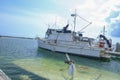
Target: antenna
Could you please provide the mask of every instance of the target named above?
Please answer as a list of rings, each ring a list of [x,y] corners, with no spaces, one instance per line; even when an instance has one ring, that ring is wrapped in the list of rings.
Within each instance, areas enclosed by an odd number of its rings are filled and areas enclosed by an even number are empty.
[[[105,25],[104,25],[100,33],[101,34],[105,36],[107,31],[106,30]]]
[[[57,25],[57,15],[55,18],[55,28]]]
[[[103,30],[103,34],[105,37],[106,29],[105,31],[105,26],[104,24]]]
[[[57,23],[57,15],[55,18],[55,22],[53,23],[52,28],[55,27],[56,29]]]
[[[69,20],[67,20],[67,24],[69,24]]]

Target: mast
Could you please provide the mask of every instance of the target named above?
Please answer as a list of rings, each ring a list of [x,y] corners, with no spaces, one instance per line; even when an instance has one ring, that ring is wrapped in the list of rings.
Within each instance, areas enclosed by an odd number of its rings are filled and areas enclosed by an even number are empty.
[[[87,20],[83,18],[77,14],[76,10],[75,8],[75,13],[70,15],[73,17],[74,17],[74,33],[75,31],[76,24],[77,16],[88,23],[87,25],[80,30],[81,31],[87,27],[91,24],[93,23],[91,22],[90,22]]]
[[[104,24],[103,30],[103,34],[105,37],[105,31],[106,33],[105,26]]]
[[[74,33],[75,31],[76,23],[76,19],[77,13],[76,15],[76,10],[75,8],[75,13],[70,15],[73,17],[74,17]]]
[[[74,23],[74,31],[75,33],[76,21],[76,10],[75,8],[75,12]]]

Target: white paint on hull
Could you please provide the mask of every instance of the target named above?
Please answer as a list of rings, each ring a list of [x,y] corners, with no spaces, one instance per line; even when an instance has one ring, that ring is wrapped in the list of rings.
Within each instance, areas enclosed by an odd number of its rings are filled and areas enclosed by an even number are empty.
[[[65,43],[61,44],[58,42],[57,43],[46,41],[48,40],[44,40],[38,39],[38,47],[39,47],[50,50],[55,51],[66,53],[74,54],[79,55],[87,56],[94,57],[100,57],[100,53],[101,49],[94,48],[90,47],[81,47],[80,45],[80,47],[73,45],[75,44],[71,44],[67,45],[69,44],[63,44]]]

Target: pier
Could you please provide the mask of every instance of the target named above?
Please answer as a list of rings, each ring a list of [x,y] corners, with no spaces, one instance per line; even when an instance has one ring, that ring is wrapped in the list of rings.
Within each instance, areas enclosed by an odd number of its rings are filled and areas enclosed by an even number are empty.
[[[118,52],[106,51],[106,54],[109,54],[113,56],[119,56],[120,58],[120,52]]]

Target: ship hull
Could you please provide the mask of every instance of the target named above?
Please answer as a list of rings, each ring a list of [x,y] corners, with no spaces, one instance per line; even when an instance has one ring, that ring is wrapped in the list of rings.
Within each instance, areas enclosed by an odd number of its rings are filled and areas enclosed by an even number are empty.
[[[65,45],[58,43],[52,43],[45,40],[38,39],[38,47],[41,48],[53,51],[58,52],[67,53],[77,55],[86,56],[91,57],[98,58],[102,57],[100,55],[101,50],[99,49],[97,49],[89,47],[84,48],[82,47],[78,47],[71,45],[65,44]]]

